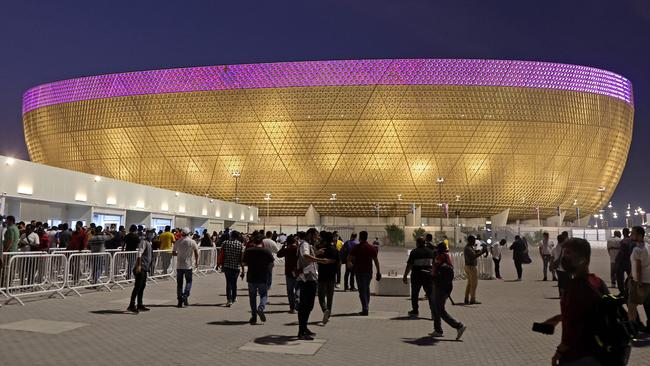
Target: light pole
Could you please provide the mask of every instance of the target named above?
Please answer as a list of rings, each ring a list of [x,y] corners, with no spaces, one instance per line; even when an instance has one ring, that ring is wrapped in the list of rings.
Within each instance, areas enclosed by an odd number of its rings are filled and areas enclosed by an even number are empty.
[[[380,211],[380,205],[378,201],[374,206],[374,210],[376,211],[377,219],[377,223],[379,226],[380,222],[380,217],[379,219]]]
[[[241,175],[239,171],[235,171],[231,174],[235,179],[235,195],[234,199],[237,203],[239,202],[238,189],[238,181]]]
[[[333,222],[333,226],[335,226],[336,214],[336,207],[337,195],[336,193],[332,193],[330,198],[329,199],[330,201],[333,205],[334,211]]]
[[[629,226],[629,220],[631,216],[629,209],[629,204],[628,206],[628,210],[626,212],[625,219],[626,223],[626,227],[629,228],[630,224]]]
[[[264,231],[266,231],[266,224],[269,219],[270,211],[270,205],[271,195],[270,193],[266,193],[264,199],[267,203],[267,214],[264,223]]]
[[[444,231],[443,230],[443,218],[444,210],[442,200],[442,185],[444,182],[444,177],[439,177],[435,180],[438,186],[439,194],[439,207],[441,208],[440,225],[440,232]]]

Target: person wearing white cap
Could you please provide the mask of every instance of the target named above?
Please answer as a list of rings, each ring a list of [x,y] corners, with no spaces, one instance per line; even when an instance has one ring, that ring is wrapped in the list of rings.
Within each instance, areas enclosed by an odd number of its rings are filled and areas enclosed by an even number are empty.
[[[177,256],[177,298],[178,302],[177,307],[189,306],[188,300],[192,284],[192,254],[194,254],[194,265],[198,267],[199,257],[198,245],[189,235],[191,231],[186,227],[181,230],[182,237],[174,243],[172,250],[172,256]],[[183,278],[185,278],[185,287],[183,290]]]

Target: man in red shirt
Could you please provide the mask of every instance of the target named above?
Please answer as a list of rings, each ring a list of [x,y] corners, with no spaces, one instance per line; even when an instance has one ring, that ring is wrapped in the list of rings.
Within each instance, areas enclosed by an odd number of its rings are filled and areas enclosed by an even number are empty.
[[[71,240],[66,249],[72,251],[78,251],[85,250],[88,239],[86,233],[86,232],[83,228],[83,224],[80,220],[76,222],[75,230],[72,234]],[[69,264],[71,269],[72,279],[73,284],[75,284],[79,281],[81,264],[80,263],[81,257],[73,257]]]
[[[289,304],[289,313],[294,314],[296,311],[296,283],[297,279],[296,270],[298,258],[298,253],[297,255],[298,248],[295,236],[290,235],[277,253],[278,258],[285,258],[285,264],[284,262],[287,293]]]
[[[549,319],[544,323],[555,326],[562,321],[562,335],[561,342],[552,358],[552,365],[574,364],[587,365],[596,365],[600,364],[594,356],[590,343],[589,325],[595,314],[596,308],[602,294],[608,293],[606,284],[599,278],[589,272],[590,255],[591,251],[589,242],[579,238],[573,238],[563,243],[562,266],[572,277],[567,283],[561,299],[561,314]]]
[[[360,243],[353,247],[347,259],[348,267],[354,266],[354,268],[362,310],[359,315],[367,317],[370,298],[370,286],[373,270],[372,265],[374,261],[377,273],[376,278],[377,282],[381,280],[381,273],[379,263],[377,256],[377,249],[367,241],[369,234],[365,231],[361,231],[359,234]]]

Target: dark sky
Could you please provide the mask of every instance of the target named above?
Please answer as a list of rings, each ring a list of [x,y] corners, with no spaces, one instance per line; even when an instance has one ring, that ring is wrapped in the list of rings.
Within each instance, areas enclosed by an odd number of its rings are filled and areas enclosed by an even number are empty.
[[[623,177],[613,197],[614,205],[622,211],[627,202],[650,209],[647,142],[650,137],[650,1],[644,0],[478,1],[355,0],[159,1],[35,1],[5,1],[0,12],[0,154],[27,159],[21,120],[21,97],[25,89],[45,82],[88,75],[173,67],[282,61],[377,58],[484,58],[550,61],[592,66],[616,72],[630,79],[634,86],[636,108],[633,140]]]

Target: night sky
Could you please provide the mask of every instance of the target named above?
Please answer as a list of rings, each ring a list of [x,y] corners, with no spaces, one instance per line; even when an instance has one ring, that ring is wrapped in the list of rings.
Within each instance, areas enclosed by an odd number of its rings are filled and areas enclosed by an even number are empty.
[[[377,58],[472,58],[534,60],[578,64],[606,69],[627,77],[633,82],[636,108],[633,139],[626,167],[612,201],[621,214],[625,203],[650,209],[647,141],[650,137],[650,0],[484,1],[346,0],[240,1],[31,1],[5,1],[0,12],[0,154],[28,160],[21,120],[22,93],[30,87],[51,81],[90,75],[151,69],[208,65],[285,61]]]

